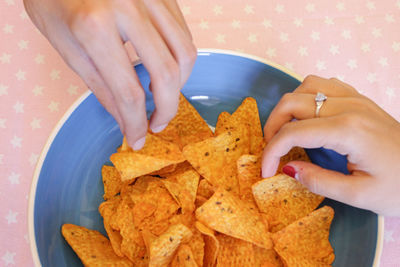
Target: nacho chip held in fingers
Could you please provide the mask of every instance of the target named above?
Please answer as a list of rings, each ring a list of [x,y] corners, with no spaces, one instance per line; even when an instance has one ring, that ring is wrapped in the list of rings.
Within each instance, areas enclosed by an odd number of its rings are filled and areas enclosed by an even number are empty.
[[[307,154],[303,148],[299,147],[293,147],[287,154],[281,157],[279,165],[277,170],[277,174],[280,173],[282,173],[282,169],[285,165],[291,161],[304,161],[311,162]]]
[[[267,218],[271,232],[276,232],[298,219],[302,218],[315,209],[324,199],[322,196],[312,193],[300,183],[294,179],[284,174],[278,174],[276,176],[261,180],[252,187],[255,200],[259,209]]]
[[[128,181],[138,177],[161,169],[170,165],[179,163],[185,161],[178,146],[162,139],[151,134],[146,134],[146,142],[144,146],[141,150],[129,152],[122,152],[111,155],[110,159],[120,174],[122,181]]]
[[[257,182],[261,180],[261,162],[260,157],[253,155],[242,155],[237,162],[238,177],[239,189],[241,198],[250,202],[254,202],[252,191],[252,185]]]
[[[335,258],[333,249],[329,241],[329,235],[330,227],[334,214],[333,208],[325,206],[314,211],[305,217],[298,220],[289,225],[285,228],[278,232],[273,234],[274,248],[288,267],[295,266],[330,266]]]
[[[196,210],[196,219],[211,228],[221,233],[250,242],[264,248],[272,248],[272,242],[268,231],[258,211],[250,209],[249,205],[238,197],[222,189],[218,189],[211,198]]]
[[[232,131],[225,132],[218,136],[207,139],[197,143],[187,145],[183,150],[184,157],[190,162],[194,169],[198,172],[211,184],[215,186],[221,187],[227,190],[235,193],[239,192],[237,177],[237,171],[236,164],[237,160],[241,155],[249,152],[249,137],[247,128],[243,126],[243,128]]]
[[[62,227],[62,234],[65,239],[75,252],[81,260],[84,265],[87,266],[134,266],[127,258],[116,255],[108,239],[101,234],[97,231],[87,229],[83,227],[71,224],[64,224]]]
[[[197,111],[188,101],[182,94],[180,94],[178,110],[176,116],[172,119],[168,125],[162,132],[155,134],[157,136],[162,138],[167,141],[172,142],[178,145],[181,149],[188,144],[198,142],[213,136],[213,134],[211,130],[207,124]]]

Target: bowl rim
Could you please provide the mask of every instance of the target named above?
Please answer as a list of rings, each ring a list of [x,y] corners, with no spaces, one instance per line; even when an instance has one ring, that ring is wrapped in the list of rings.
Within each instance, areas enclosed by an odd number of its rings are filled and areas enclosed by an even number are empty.
[[[50,134],[41,152],[35,168],[31,183],[28,204],[28,234],[31,254],[35,266],[39,267],[42,266],[40,260],[36,242],[34,222],[34,213],[36,193],[37,186],[44,161],[51,146],[54,140],[65,123],[80,104],[91,95],[91,91],[87,90],[76,100],[73,103],[67,110],[61,118],[56,124]],[[198,56],[209,56],[213,54],[218,54],[235,56],[250,59],[265,64],[281,71],[301,82],[303,81],[303,77],[288,68],[269,60],[253,55],[241,52],[223,49],[207,48],[197,50]],[[384,218],[382,215],[378,215],[377,238],[374,259],[372,267],[379,267],[383,247],[384,227]],[[132,64],[137,66],[141,61],[137,61]]]

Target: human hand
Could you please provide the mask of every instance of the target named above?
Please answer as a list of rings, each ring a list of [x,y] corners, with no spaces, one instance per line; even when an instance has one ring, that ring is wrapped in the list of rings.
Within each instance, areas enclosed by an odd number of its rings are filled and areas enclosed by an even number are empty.
[[[196,49],[192,42],[191,35],[178,6],[175,0],[132,1],[114,0],[105,0],[101,1],[91,0],[24,0],[27,12],[40,31],[44,34],[70,67],[81,77],[103,105],[113,116],[119,124],[122,132],[127,138],[129,145],[135,149],[140,149],[144,144],[148,125],[145,102],[145,94],[125,49],[124,42],[130,41],[150,75],[151,82],[150,86],[153,96],[156,108],[150,120],[150,127],[153,132],[160,132],[174,116],[177,110],[179,99],[179,91],[188,78],[196,58]]]
[[[336,79],[325,79],[315,76],[308,76],[300,86],[292,93],[285,94],[270,115],[264,128],[264,135],[268,143],[264,151],[262,165],[263,177],[273,176],[279,163],[279,158],[284,155],[294,146],[300,146],[306,148],[316,148],[323,147],[347,156],[349,175],[324,169],[312,163],[296,161],[288,163],[283,170],[286,174],[290,175],[298,180],[313,192],[348,204],[357,207],[371,210],[379,214],[400,216],[400,124],[371,100],[360,94],[351,86]],[[318,92],[322,92],[328,97],[320,110],[319,117],[315,119],[315,96]]]

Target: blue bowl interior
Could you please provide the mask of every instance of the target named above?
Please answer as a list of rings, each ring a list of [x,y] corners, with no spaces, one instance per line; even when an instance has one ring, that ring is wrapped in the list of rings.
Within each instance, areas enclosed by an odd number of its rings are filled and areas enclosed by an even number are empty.
[[[90,95],[78,106],[65,123],[53,141],[42,166],[36,190],[34,209],[34,228],[38,255],[43,266],[82,266],[81,262],[62,237],[60,230],[63,223],[73,223],[97,230],[105,234],[101,217],[98,212],[98,206],[102,202],[103,188],[101,178],[101,166],[109,163],[109,157],[121,143],[122,136],[115,121],[98,102],[94,95]],[[223,111],[233,112],[245,97],[252,96],[257,100],[261,120],[264,124],[269,113],[284,93],[294,90],[301,83],[287,74],[266,64],[243,57],[224,54],[211,53],[199,55],[192,74],[182,91],[209,124],[215,126],[218,114]],[[336,212],[332,225],[330,239],[335,250],[336,258],[333,266],[372,266],[374,258],[377,239],[378,218],[376,214],[355,208],[327,199],[322,203],[332,206]],[[332,151],[320,148],[306,151],[313,162],[330,169],[346,172],[346,158]],[[136,70],[147,93],[148,115],[154,110],[151,94],[148,90],[149,76],[143,66],[139,65]]]

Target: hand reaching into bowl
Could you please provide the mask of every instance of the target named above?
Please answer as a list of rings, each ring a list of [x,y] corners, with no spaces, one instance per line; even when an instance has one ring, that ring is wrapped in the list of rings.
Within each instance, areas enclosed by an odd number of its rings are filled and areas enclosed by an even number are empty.
[[[379,214],[400,216],[400,123],[388,114],[372,101],[359,93],[352,87],[336,79],[325,79],[315,76],[308,76],[304,81],[294,92],[284,95],[271,114],[265,125],[264,134],[268,144],[264,150],[263,161],[263,176],[268,177],[274,174],[279,163],[279,158],[287,153],[294,146],[300,146],[306,148],[316,148],[323,147],[347,156],[349,175],[324,169],[312,163],[295,161],[289,163],[282,169],[285,173],[300,181],[313,192],[348,204],[357,207],[371,210]],[[325,94],[327,98],[320,110],[317,118],[315,97],[318,92]]]
[[[150,120],[150,127],[153,132],[160,132],[174,116],[177,110],[179,98],[179,91],[189,76],[197,55],[190,33],[182,14],[175,0],[142,1],[94,0],[23,0],[27,11],[33,21],[71,68],[82,78],[98,99],[117,121],[130,146],[138,150],[144,145],[148,124],[145,103],[145,94],[125,49],[124,43],[130,41],[150,75],[151,83],[150,88],[153,93],[156,108]]]

